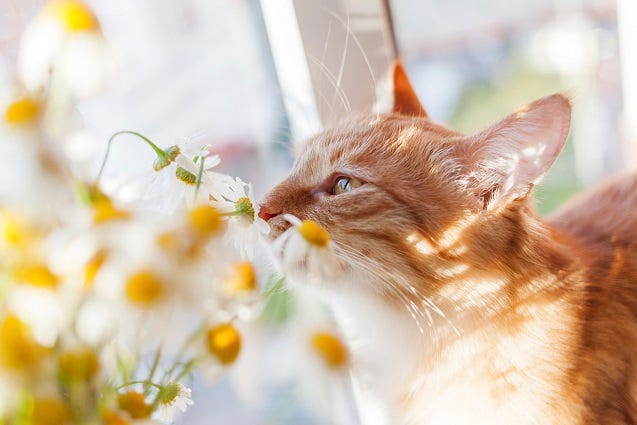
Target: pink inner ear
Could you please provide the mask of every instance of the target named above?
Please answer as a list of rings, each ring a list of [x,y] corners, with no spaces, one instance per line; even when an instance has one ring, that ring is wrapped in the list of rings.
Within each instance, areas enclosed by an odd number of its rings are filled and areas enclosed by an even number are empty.
[[[466,165],[472,170],[471,176],[481,193],[495,193],[494,198],[511,199],[525,196],[533,185],[537,183],[549,169],[561,150],[566,140],[570,125],[571,107],[569,99],[561,94],[555,94],[536,101],[509,116],[482,132],[470,138],[465,148],[468,160],[474,162]]]

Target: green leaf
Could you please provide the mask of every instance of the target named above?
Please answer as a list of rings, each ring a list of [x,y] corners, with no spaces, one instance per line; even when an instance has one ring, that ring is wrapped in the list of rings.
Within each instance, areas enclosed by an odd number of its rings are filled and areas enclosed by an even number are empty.
[[[266,286],[268,288],[264,294],[265,304],[259,320],[262,324],[273,326],[280,325],[286,322],[293,313],[295,306],[295,302],[293,294],[286,288],[284,278],[279,278],[275,275],[271,275]]]

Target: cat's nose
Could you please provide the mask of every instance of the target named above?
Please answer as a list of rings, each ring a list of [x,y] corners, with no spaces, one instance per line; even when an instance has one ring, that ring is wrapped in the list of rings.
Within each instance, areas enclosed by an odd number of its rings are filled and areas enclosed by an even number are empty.
[[[267,222],[271,219],[277,216],[282,212],[277,212],[275,211],[266,204],[260,204],[260,209],[258,215],[260,218]]]

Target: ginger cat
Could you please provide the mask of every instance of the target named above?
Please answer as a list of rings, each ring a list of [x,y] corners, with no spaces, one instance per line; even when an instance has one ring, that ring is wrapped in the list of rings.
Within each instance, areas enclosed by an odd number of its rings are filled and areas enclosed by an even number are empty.
[[[350,345],[363,424],[637,424],[637,178],[634,174],[608,183],[577,198],[546,221],[533,210],[532,188],[548,170],[565,143],[569,129],[571,109],[569,100],[559,93],[538,100],[474,135],[466,136],[430,120],[413,91],[400,63],[393,68],[394,106],[389,114],[359,117],[308,140],[288,177],[265,196],[259,216],[269,221],[274,238],[290,226],[282,213],[317,221],[330,232],[344,277],[323,283]]]

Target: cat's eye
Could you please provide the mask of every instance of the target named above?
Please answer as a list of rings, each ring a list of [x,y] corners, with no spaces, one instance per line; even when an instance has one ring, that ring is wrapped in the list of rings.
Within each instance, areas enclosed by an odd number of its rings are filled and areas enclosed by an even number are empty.
[[[356,178],[352,177],[340,176],[336,181],[332,189],[332,195],[338,195],[347,192],[362,186],[363,182]]]

